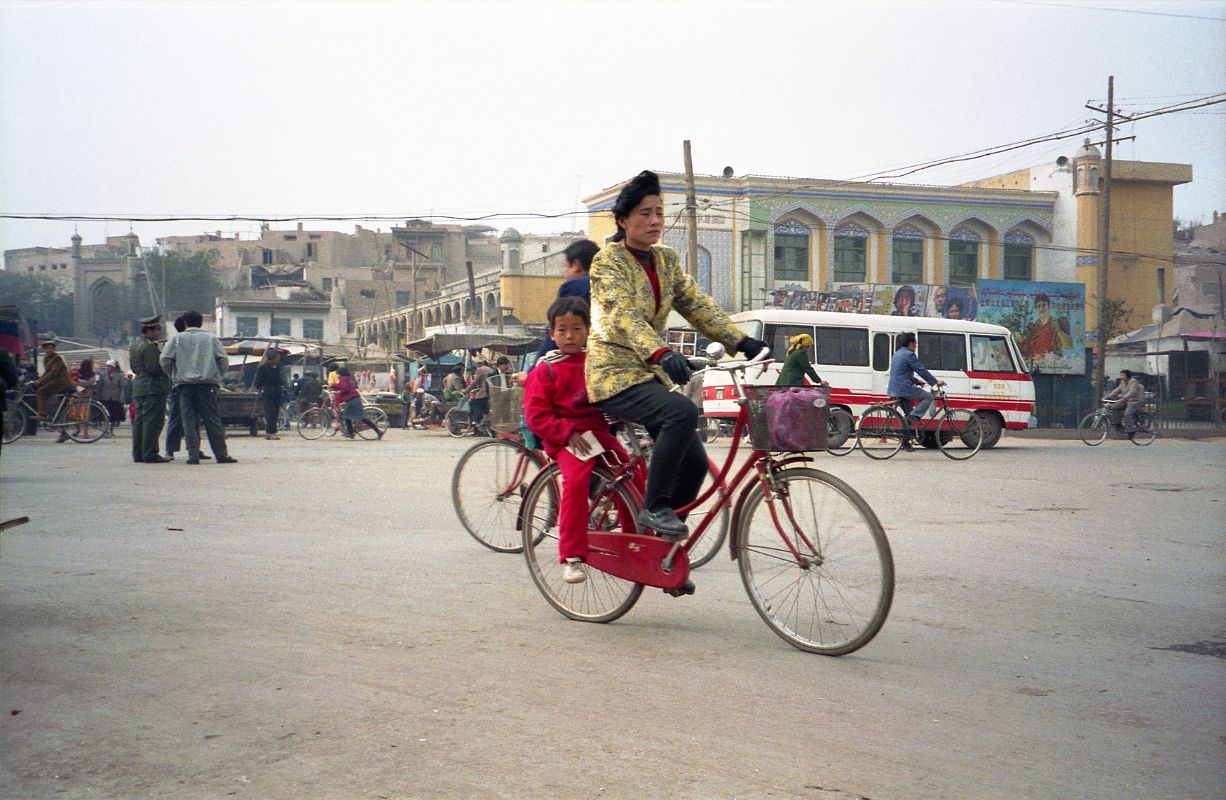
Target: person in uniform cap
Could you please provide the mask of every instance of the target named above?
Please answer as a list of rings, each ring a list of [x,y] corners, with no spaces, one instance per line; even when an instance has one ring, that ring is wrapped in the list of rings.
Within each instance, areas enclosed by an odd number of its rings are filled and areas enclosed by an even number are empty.
[[[134,375],[132,393],[137,407],[133,427],[132,457],[135,463],[164,463],[169,460],[159,455],[159,441],[165,419],[167,397],[171,388],[171,380],[160,364],[161,354],[158,343],[161,333],[160,315],[139,322],[141,337],[129,348],[130,367]]]

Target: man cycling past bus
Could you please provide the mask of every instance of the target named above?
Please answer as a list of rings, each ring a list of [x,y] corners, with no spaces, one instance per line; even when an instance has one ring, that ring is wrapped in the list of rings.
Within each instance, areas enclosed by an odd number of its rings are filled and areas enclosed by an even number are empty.
[[[945,385],[944,381],[936,379],[923,365],[916,354],[918,343],[916,333],[904,332],[897,339],[898,348],[891,360],[887,393],[889,397],[899,399],[907,428],[908,438],[904,439],[903,446],[909,450],[913,449],[912,441],[915,437],[915,425],[923,418],[934,399],[932,395],[923,389],[923,384],[915,379],[916,374],[933,387]]]
[[[1137,418],[1144,401],[1144,388],[1140,381],[1133,377],[1133,373],[1127,369],[1120,371],[1118,385],[1105,396],[1105,400],[1117,401],[1111,409],[1112,421],[1117,431],[1121,431],[1131,440],[1135,434],[1137,426]],[[1122,426],[1121,423],[1121,405],[1122,409]]]

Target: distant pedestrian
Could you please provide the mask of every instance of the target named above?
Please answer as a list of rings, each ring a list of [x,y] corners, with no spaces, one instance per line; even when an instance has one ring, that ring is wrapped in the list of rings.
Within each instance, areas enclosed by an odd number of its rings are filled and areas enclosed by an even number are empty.
[[[181,410],[179,400],[179,387],[174,375],[171,374],[172,388],[168,398],[167,413],[165,456],[168,460],[174,460],[175,456],[182,444],[184,437]],[[185,318],[181,315],[174,320],[173,325],[177,334],[182,333],[186,328]],[[212,458],[206,454],[201,453],[201,458],[206,459]]]
[[[377,438],[382,439],[384,433],[367,415],[359,393],[348,368],[342,367],[337,370],[338,378],[335,400],[340,410],[346,429],[343,435],[351,440],[355,437],[353,425],[355,421],[363,422],[376,432]]]
[[[180,392],[179,399],[188,454],[187,465],[200,464],[200,424],[205,428],[214,457],[221,464],[237,462],[228,454],[224,431],[217,405],[217,393],[224,371],[228,365],[228,358],[219,338],[201,328],[203,316],[197,311],[189,311],[184,314],[186,329],[171,339],[162,358],[163,366],[173,372]]]
[[[322,391],[322,384],[318,375],[313,372],[308,372],[301,380],[298,393],[298,400],[303,407],[317,405],[320,399],[320,395]]]
[[[459,401],[463,396],[464,385],[463,376],[463,366],[457,365],[453,370],[444,377],[443,384],[443,401],[449,403]]]
[[[72,389],[74,385],[67,364],[61,355],[56,352],[56,343],[53,339],[42,342],[43,357],[43,371],[40,377],[32,383],[38,387],[36,393],[36,407],[39,418],[45,418],[47,414],[47,399],[53,395]]]
[[[282,398],[282,383],[280,373],[280,351],[275,345],[266,348],[256,372],[253,386],[260,395],[262,401],[265,418],[266,440],[277,440],[278,419]]]
[[[130,347],[129,360],[135,377],[133,383],[133,396],[136,406],[136,414],[133,426],[132,456],[135,463],[164,463],[169,460],[160,455],[158,451],[159,441],[165,419],[167,397],[171,388],[171,379],[162,364],[158,343],[162,330],[160,315],[140,322],[141,337]]]
[[[76,406],[73,411],[74,419],[77,423],[77,434],[83,436],[87,436],[90,411],[88,401],[93,400],[97,376],[93,366],[93,359],[86,358],[81,361],[76,371],[77,396],[84,398],[87,402]],[[67,441],[67,433],[62,433],[59,441]]]
[[[109,432],[113,434],[114,428],[122,422],[124,415],[124,406],[123,401],[127,379],[124,373],[120,370],[118,361],[110,360],[98,374],[95,391],[95,397],[107,409],[109,420]]]

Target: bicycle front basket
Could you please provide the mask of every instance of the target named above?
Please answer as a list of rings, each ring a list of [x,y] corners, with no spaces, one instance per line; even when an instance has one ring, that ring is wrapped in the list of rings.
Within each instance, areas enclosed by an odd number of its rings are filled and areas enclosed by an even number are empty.
[[[523,388],[519,386],[504,388],[490,384],[490,420],[492,428],[497,432],[511,434],[519,433],[523,420]]]
[[[754,449],[785,452],[825,450],[829,409],[829,393],[827,389],[815,386],[749,386],[744,387],[749,407],[750,441]]]

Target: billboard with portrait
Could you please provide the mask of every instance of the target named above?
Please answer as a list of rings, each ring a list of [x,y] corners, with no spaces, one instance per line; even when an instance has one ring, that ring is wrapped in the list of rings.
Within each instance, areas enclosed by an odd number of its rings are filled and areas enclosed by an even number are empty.
[[[1023,356],[1033,371],[1050,374],[1085,374],[1085,286],[1077,283],[989,280],[981,280],[978,285],[978,321],[1001,325],[1012,330]]]

